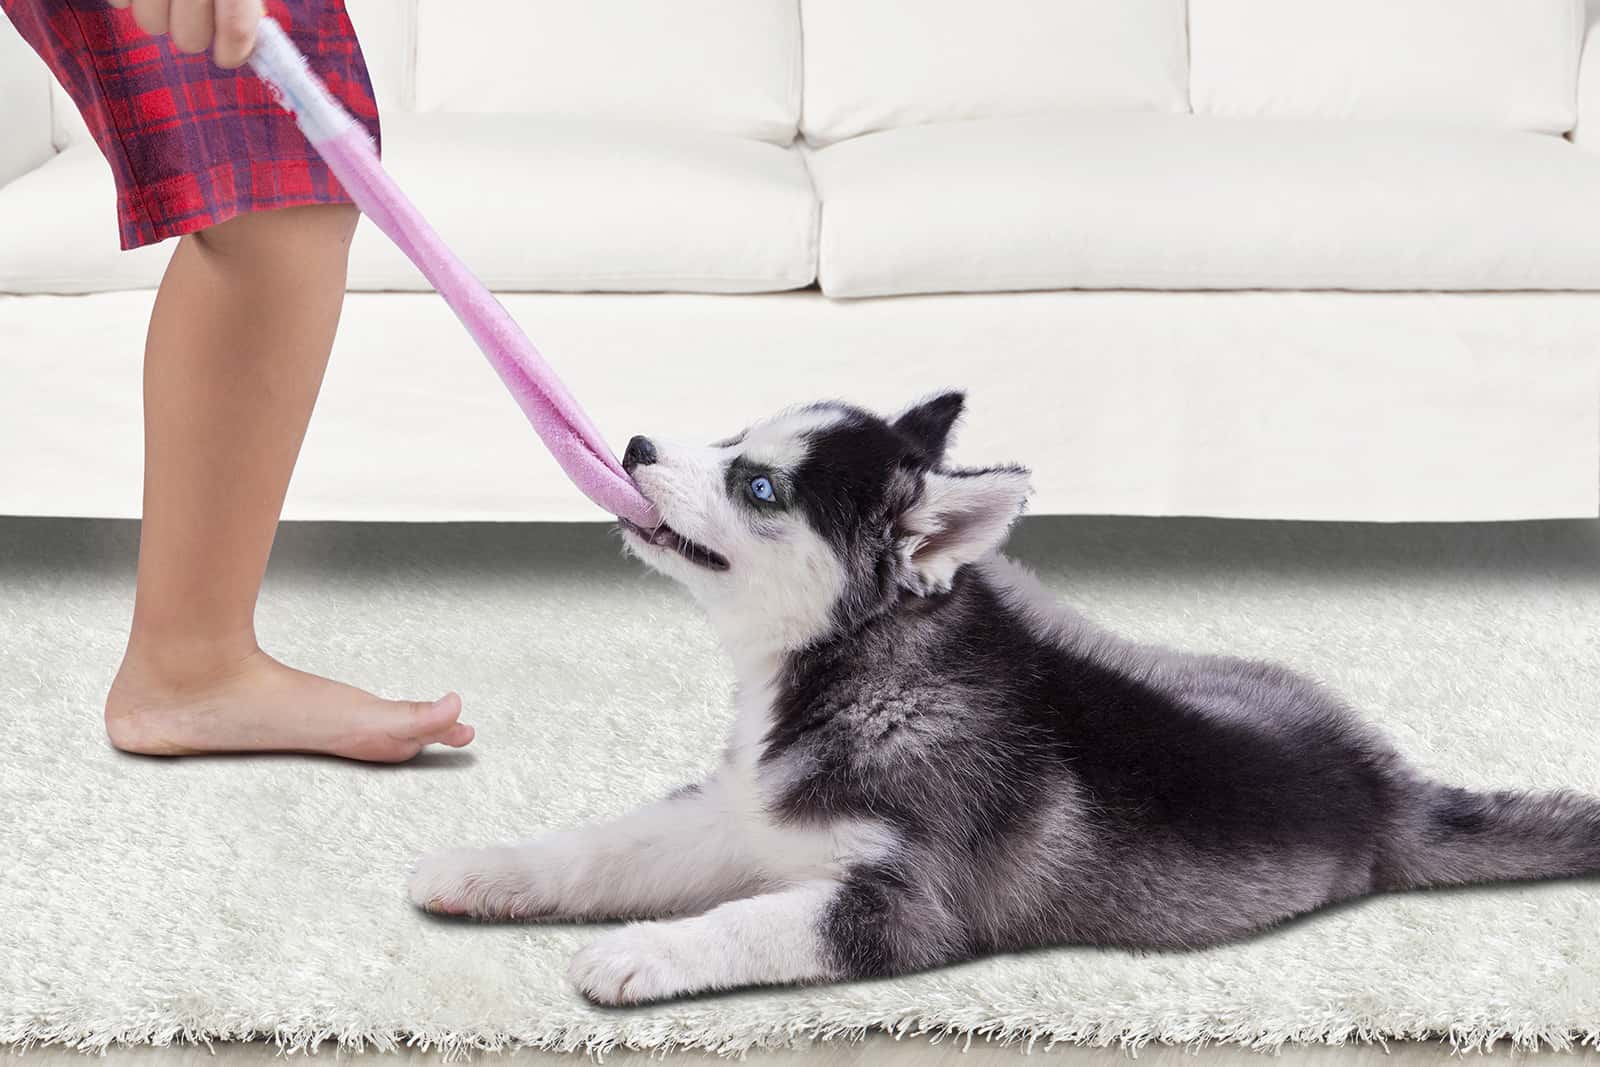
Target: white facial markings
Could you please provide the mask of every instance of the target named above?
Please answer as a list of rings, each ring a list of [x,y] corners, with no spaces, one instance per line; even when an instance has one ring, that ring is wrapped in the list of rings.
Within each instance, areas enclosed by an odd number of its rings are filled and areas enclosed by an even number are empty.
[[[803,463],[809,450],[811,435],[838,423],[843,416],[839,410],[830,408],[797,410],[781,413],[750,428],[736,450],[749,465],[777,471],[791,470]]]
[[[633,477],[673,531],[726,557],[730,570],[714,572],[690,562],[671,549],[649,544],[636,535],[627,536],[628,549],[646,564],[685,585],[701,603],[730,649],[756,656],[798,648],[826,630],[846,581],[843,563],[797,511],[781,506],[792,486],[792,472],[804,463],[811,435],[838,422],[844,415],[836,408],[790,410],[753,426],[733,444],[707,447],[656,441],[657,462],[636,468]],[[742,486],[728,486],[728,466],[737,459],[754,474],[770,476],[778,487],[778,506],[758,508],[742,496]]]
[[[717,506],[725,499],[723,476],[725,449],[655,440],[657,461],[634,468],[633,478],[645,496],[655,504],[664,521],[677,533],[732,560],[719,535],[728,526],[726,511]],[[699,583],[717,578],[721,575],[688,560],[672,548],[650,544],[632,532],[625,540],[629,550],[646,564],[695,590]]]

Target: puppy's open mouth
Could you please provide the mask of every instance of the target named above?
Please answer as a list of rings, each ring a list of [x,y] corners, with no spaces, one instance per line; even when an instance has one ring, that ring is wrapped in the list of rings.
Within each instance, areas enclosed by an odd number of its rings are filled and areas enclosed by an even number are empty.
[[[683,536],[663,522],[652,529],[646,529],[626,519],[620,519],[621,526],[628,533],[642,541],[653,546],[674,551],[684,558],[697,565],[715,571],[727,571],[730,565],[725,557],[711,549]]]

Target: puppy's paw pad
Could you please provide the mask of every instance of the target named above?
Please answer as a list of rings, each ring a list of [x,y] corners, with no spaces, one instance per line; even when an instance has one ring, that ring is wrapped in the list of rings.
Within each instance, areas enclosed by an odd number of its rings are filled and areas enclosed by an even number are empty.
[[[610,1006],[638,1004],[672,998],[701,988],[687,971],[672,944],[673,939],[662,932],[660,924],[633,924],[600,937],[576,953],[568,969],[569,980],[581,994],[594,1003]]]
[[[538,883],[537,870],[517,848],[446,848],[425,854],[413,865],[408,887],[409,898],[415,906],[436,914],[485,918],[534,918],[548,913],[550,909]]]

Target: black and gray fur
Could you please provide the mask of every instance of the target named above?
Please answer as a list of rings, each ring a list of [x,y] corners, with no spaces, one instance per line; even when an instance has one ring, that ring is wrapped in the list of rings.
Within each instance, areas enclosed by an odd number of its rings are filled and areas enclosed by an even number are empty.
[[[895,857],[851,870],[824,924],[829,949],[849,976],[886,975],[1000,951],[1063,943],[1137,947],[1199,947],[1238,938],[1333,902],[1383,891],[1501,880],[1558,878],[1600,870],[1600,801],[1570,794],[1481,793],[1426,780],[1338,698],[1284,666],[1219,656],[1187,655],[1121,641],[1061,607],[1049,615],[1015,568],[998,559],[964,567],[946,594],[929,598],[906,593],[891,546],[893,521],[926,471],[939,467],[961,398],[948,394],[890,423],[853,409],[816,437],[795,482],[802,508],[851,564],[852,586],[832,634],[787,659],[764,760],[802,766],[774,805],[780,819],[802,823],[851,817],[887,821],[906,845]]]

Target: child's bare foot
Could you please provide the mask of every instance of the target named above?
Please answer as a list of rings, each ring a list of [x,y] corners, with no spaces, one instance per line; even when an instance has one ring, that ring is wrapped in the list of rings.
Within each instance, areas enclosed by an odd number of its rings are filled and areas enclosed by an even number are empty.
[[[384,700],[359,689],[293,669],[257,650],[229,667],[178,680],[126,658],[108,696],[104,718],[111,743],[124,751],[155,755],[184,755],[211,752],[282,751],[324,753],[363,761],[398,762],[409,760],[430,743],[462,748],[473,740],[474,728],[458,721],[462,701],[453,693],[431,703]]]

